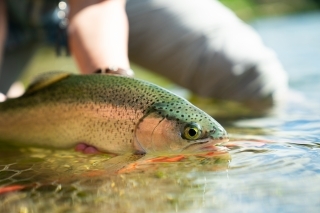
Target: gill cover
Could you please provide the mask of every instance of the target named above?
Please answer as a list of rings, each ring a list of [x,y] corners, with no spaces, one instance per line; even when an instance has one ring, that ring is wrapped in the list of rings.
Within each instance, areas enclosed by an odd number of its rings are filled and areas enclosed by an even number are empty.
[[[185,140],[181,136],[181,132],[180,127],[175,120],[169,120],[163,117],[158,115],[155,111],[147,115],[140,120],[136,127],[135,135],[136,143],[136,147],[137,149],[146,153],[153,152],[177,152],[182,150],[187,145]]]
[[[199,147],[200,148],[204,145],[208,144],[215,145],[213,144],[224,142],[228,140],[226,132],[220,124],[218,123],[211,117],[202,111],[190,104],[187,102],[181,102],[175,106],[172,107],[173,103],[155,103],[152,107],[138,123],[136,127],[135,136],[135,148],[143,152],[175,152],[195,150]]]

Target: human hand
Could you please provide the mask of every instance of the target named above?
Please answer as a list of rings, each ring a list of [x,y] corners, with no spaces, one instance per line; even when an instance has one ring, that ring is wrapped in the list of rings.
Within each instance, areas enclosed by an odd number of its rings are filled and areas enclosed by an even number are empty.
[[[117,69],[110,73],[128,76],[133,76],[133,72],[128,71],[130,67],[128,56],[128,22],[125,10],[125,0],[106,1],[100,0],[70,0],[70,10],[68,31],[70,48],[72,54],[82,74],[88,74],[93,73],[96,69],[115,67],[120,67],[124,70]]]
[[[99,69],[94,72],[94,73],[109,74],[121,75],[130,77],[134,77],[134,74],[133,70],[129,69],[123,69],[115,67],[108,67],[110,68],[103,69]]]

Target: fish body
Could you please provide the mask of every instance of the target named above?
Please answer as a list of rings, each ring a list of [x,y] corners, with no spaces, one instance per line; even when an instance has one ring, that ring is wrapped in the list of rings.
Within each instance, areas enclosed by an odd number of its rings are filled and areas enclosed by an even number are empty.
[[[212,144],[227,141],[227,134],[223,127],[207,114],[194,106],[186,100],[160,87],[150,83],[132,78],[113,75],[77,75],[61,73],[49,73],[41,76],[32,84],[24,95],[15,99],[10,99],[0,104],[0,140],[27,145],[33,145],[45,147],[64,148],[70,148],[81,142],[96,147],[99,151],[119,154],[131,152],[179,152],[193,149],[195,144]]]

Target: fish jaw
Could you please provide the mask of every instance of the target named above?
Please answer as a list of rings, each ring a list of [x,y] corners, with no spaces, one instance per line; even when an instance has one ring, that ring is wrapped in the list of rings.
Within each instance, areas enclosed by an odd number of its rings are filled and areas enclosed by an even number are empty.
[[[204,141],[198,142],[191,144],[183,149],[182,152],[190,153],[191,152],[199,152],[210,151],[214,151],[221,150],[221,146],[218,145],[225,143],[229,141],[229,137],[227,136],[222,137],[222,136],[218,139],[212,139]]]

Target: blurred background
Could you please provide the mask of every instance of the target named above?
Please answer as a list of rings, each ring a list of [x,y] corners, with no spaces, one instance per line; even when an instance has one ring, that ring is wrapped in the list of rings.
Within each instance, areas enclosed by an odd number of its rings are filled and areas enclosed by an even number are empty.
[[[285,69],[289,74],[290,82],[290,86],[298,91],[307,92],[307,97],[315,99],[319,98],[318,92],[320,88],[317,83],[320,79],[319,75],[320,71],[318,60],[320,57],[320,0],[221,0],[221,2],[232,10],[243,20],[257,30],[266,45],[274,50],[283,64]],[[39,73],[51,70],[62,70],[77,73],[77,67],[69,54],[64,41],[55,39],[55,33],[53,30],[49,37],[40,43],[35,41],[36,37],[43,36],[43,29],[28,29],[11,30],[14,34],[7,43],[2,69],[10,70],[11,74],[11,78],[18,78],[25,87],[34,76]],[[206,109],[206,106],[211,105],[212,100],[206,100],[193,96],[186,90],[173,84],[162,76],[157,75],[132,63],[132,69],[136,72],[136,77],[150,81],[170,89],[179,94],[190,99],[196,104],[213,115],[230,116],[230,112],[229,108],[237,108],[239,106],[226,103],[228,110],[223,110],[219,107],[214,108],[210,107]],[[63,8],[58,7],[57,1],[51,1],[47,6],[46,15],[42,17],[43,24],[47,27],[54,29],[54,25],[60,25],[66,17],[63,14]],[[24,91],[15,89],[8,92],[10,96],[15,96]],[[7,82],[4,78],[0,78],[0,88],[6,86]],[[8,7],[15,2],[15,4],[19,1],[13,0],[8,2]],[[239,114],[248,114],[253,113],[245,110]],[[62,33],[58,35],[61,37],[66,36]],[[14,16],[19,18],[19,13]],[[25,6],[21,4],[21,9]],[[12,22],[18,21],[13,19]]]
[[[275,16],[306,12],[317,10],[320,8],[320,0],[221,0],[222,3],[231,9],[241,18],[248,21],[256,18],[263,17]]]

